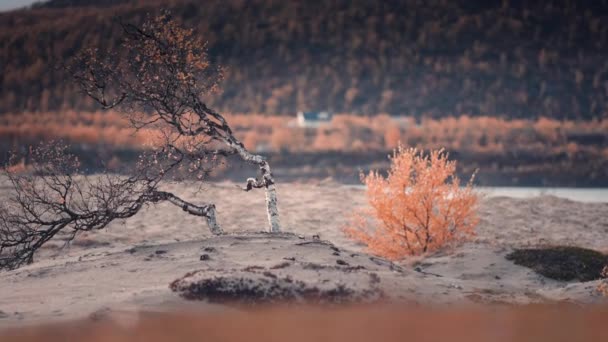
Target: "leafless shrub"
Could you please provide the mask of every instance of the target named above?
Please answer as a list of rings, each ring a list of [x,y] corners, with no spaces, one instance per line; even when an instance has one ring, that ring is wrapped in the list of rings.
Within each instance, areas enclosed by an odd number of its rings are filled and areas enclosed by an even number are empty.
[[[34,254],[42,245],[60,233],[68,235],[63,238],[69,242],[80,232],[102,229],[115,219],[126,219],[138,213],[145,204],[166,201],[179,206],[190,214],[206,217],[211,230],[220,234],[221,230],[215,221],[215,209],[213,205],[198,206],[187,202],[170,193],[158,190],[159,184],[164,177],[181,163],[182,157],[165,158],[167,151],[157,151],[141,156],[135,175],[128,177],[106,174],[89,177],[79,173],[79,163],[77,158],[66,151],[67,146],[62,144],[47,144],[31,150],[29,171],[24,173],[4,171],[13,189],[8,201],[0,205],[0,268],[12,269],[31,262]]]

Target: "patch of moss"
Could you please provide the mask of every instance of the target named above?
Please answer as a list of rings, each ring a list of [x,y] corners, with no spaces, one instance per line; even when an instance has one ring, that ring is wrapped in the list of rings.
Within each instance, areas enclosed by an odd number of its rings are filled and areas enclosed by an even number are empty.
[[[592,250],[578,247],[564,246],[555,246],[553,247],[527,249],[517,249],[506,256],[507,259],[512,261],[516,264],[530,268],[536,272],[548,278],[563,281],[590,281],[603,278],[601,274],[603,269],[608,263],[608,255]]]

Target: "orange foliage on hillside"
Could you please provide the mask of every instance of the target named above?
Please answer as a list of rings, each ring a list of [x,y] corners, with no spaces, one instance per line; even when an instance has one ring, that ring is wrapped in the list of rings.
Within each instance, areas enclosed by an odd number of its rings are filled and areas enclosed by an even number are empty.
[[[369,117],[346,114],[336,114],[330,124],[317,129],[302,128],[294,125],[294,118],[259,114],[228,114],[224,114],[239,139],[250,149],[268,151],[313,152],[338,151],[351,152],[392,150],[400,140],[404,145],[421,149],[436,149],[444,147],[448,150],[481,155],[500,155],[510,152],[526,151],[532,153],[547,155],[566,154],[572,156],[581,151],[600,160],[608,158],[608,120],[577,121],[542,118],[535,120],[507,120],[488,116],[476,117],[463,116],[438,119],[423,119],[418,123],[411,117],[395,119],[386,114]],[[160,137],[152,127],[135,132],[130,126],[129,120],[117,112],[109,111],[88,112],[64,111],[58,112],[7,114],[0,116],[0,140],[16,145],[33,141],[62,139],[70,142],[133,148],[140,148],[156,144]]]
[[[608,45],[608,30],[605,24],[608,2],[603,0],[503,1],[388,1],[172,0],[56,0],[40,2],[33,10],[0,13],[0,113],[29,111],[90,110],[97,108],[92,100],[78,94],[76,84],[68,81],[61,65],[84,47],[93,46],[107,52],[119,45],[122,30],[112,18],[118,17],[139,25],[147,13],[155,13],[160,8],[170,10],[175,18],[196,31],[208,44],[212,57],[228,68],[220,91],[204,100],[219,112],[239,112],[289,115],[299,110],[329,109],[334,111],[367,114],[386,113],[438,117],[468,113],[474,116],[496,114],[503,118],[536,118],[541,115],[555,118],[587,119],[608,117],[608,60],[605,56]]]
[[[440,249],[455,242],[461,241],[473,235],[478,219],[476,211],[478,197],[472,189],[472,180],[464,187],[460,187],[460,180],[455,176],[456,162],[448,160],[448,155],[441,149],[425,154],[416,149],[399,147],[395,150],[391,160],[391,166],[386,178],[377,172],[372,172],[366,176],[362,175],[362,180],[367,187],[367,197],[372,209],[358,212],[352,226],[345,228],[345,232],[351,237],[366,244],[373,253],[392,259],[398,259],[411,255],[419,255],[423,253]],[[370,216],[376,219],[379,224],[372,228],[369,221]]]
[[[401,138],[401,131],[399,127],[393,126],[387,129],[384,135],[384,141],[386,146],[389,147],[397,147]]]

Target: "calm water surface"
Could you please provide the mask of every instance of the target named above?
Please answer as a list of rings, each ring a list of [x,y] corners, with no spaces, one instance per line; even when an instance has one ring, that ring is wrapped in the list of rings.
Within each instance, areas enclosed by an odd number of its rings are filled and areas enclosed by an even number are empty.
[[[515,198],[528,198],[549,195],[581,202],[608,202],[608,188],[551,188],[529,187],[476,187],[479,191],[491,197],[499,196],[503,196]]]
[[[502,196],[514,198],[530,198],[549,195],[581,202],[608,202],[608,188],[578,188],[556,187],[554,188],[546,187],[489,187],[477,186],[476,189],[481,193],[490,197],[495,197]],[[353,187],[363,189],[364,185],[353,185]]]

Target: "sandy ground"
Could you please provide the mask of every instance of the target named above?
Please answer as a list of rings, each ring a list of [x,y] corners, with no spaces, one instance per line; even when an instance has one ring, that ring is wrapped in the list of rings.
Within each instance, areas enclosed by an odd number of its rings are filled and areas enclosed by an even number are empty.
[[[574,283],[554,281],[543,277],[526,268],[515,265],[503,257],[514,247],[543,244],[569,244],[608,252],[608,203],[581,203],[549,196],[526,199],[499,197],[484,197],[479,208],[481,219],[475,239],[452,250],[394,264],[367,254],[364,247],[348,239],[341,231],[353,209],[366,204],[363,189],[328,182],[305,184],[279,184],[279,201],[282,224],[287,233],[276,236],[260,233],[266,226],[263,191],[244,193],[231,183],[207,184],[203,189],[190,183],[168,184],[165,188],[195,202],[215,202],[220,222],[228,235],[213,238],[200,218],[188,215],[168,204],[152,205],[136,216],[124,222],[115,222],[102,231],[82,235],[67,247],[61,240],[50,243],[33,264],[13,271],[0,273],[0,327],[49,321],[103,316],[110,312],[156,311],[173,309],[203,311],[226,310],[225,306],[198,301],[186,301],[169,289],[169,284],[189,272],[198,271],[198,276],[246,276],[282,279],[289,277],[319,288],[344,284],[357,293],[382,292],[385,301],[427,304],[482,303],[543,303],[563,300],[579,303],[598,303],[604,300],[594,291],[598,282]],[[8,191],[4,187],[0,192],[4,197]]]

